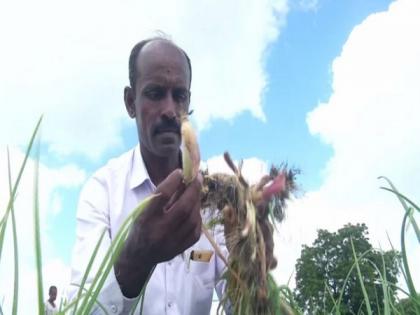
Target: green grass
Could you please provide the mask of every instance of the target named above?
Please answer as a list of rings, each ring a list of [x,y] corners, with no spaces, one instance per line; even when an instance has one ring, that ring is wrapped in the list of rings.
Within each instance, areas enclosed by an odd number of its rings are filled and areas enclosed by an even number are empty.
[[[384,297],[384,301],[370,301],[364,287],[363,275],[359,267],[359,262],[367,258],[367,252],[357,256],[352,242],[354,263],[348,273],[337,301],[326,287],[324,294],[333,301],[333,308],[329,310],[323,309],[324,314],[331,314],[340,315],[340,307],[345,286],[350,276],[356,273],[363,291],[364,301],[359,310],[358,314],[371,314],[375,311],[382,310],[383,314],[420,314],[420,298],[409,268],[409,254],[406,249],[406,229],[411,225],[420,245],[420,230],[415,219],[415,214],[420,212],[420,207],[407,197],[399,192],[389,179],[382,177],[390,186],[381,188],[394,194],[400,202],[404,211],[401,227],[400,243],[401,249],[401,261],[400,270],[404,277],[408,291],[396,286],[400,294],[406,297],[406,302],[410,304],[414,313],[408,313],[399,305],[393,302],[389,295],[392,284],[387,281],[383,260],[380,267],[369,261],[379,274]],[[11,220],[14,261],[14,279],[12,309],[12,314],[18,314],[19,271],[18,246],[18,232],[14,205],[22,175],[25,170],[29,156],[34,156],[35,163],[34,178],[34,197],[33,204],[35,252],[35,261],[37,276],[38,313],[43,314],[44,308],[42,265],[41,232],[39,218],[39,194],[38,190],[39,176],[38,172],[39,166],[39,138],[35,154],[31,155],[42,118],[41,116],[35,127],[29,142],[24,159],[19,169],[16,179],[12,184],[11,163],[8,151],[8,176],[9,198],[4,214],[0,221],[0,266],[7,224]],[[60,301],[59,314],[88,314],[95,307],[99,307],[106,314],[105,308],[97,300],[99,293],[121,250],[133,223],[155,196],[153,195],[139,205],[126,219],[112,242],[95,275],[91,284],[87,288],[86,281],[91,272],[100,245],[107,231],[103,231],[91,256],[82,279],[77,293],[74,300],[68,302],[64,300]],[[296,314],[304,314],[294,299],[293,291],[286,285],[275,288],[279,299],[284,305],[281,312],[290,312]],[[133,313],[138,303],[142,306],[145,289],[144,287],[131,313]],[[1,305],[0,305],[0,315],[4,313]],[[274,281],[270,281],[270,285],[275,285]]]
[[[18,244],[17,239],[16,220],[14,210],[14,202],[16,197],[16,193],[24,170],[30,153],[37,133],[41,124],[42,116],[38,121],[31,137],[29,143],[24,159],[21,165],[15,182],[12,187],[11,180],[11,170],[9,150],[7,150],[8,162],[8,182],[9,190],[10,194],[6,209],[2,218],[0,222],[0,264],[1,260],[3,246],[5,237],[5,233],[9,216],[10,214],[12,218],[13,244],[14,252],[14,288],[13,293],[12,314],[18,314],[18,287],[19,279],[18,256]],[[0,305],[0,311],[2,315],[3,313],[2,309]]]
[[[19,274],[19,270],[18,265],[19,267],[18,252],[18,244],[17,235],[16,222],[13,203],[12,202],[10,213],[11,213],[12,223],[13,240],[14,258],[14,280],[13,299],[12,314],[17,314],[18,310],[18,302]],[[8,179],[10,198],[12,198],[12,184],[11,177],[10,154],[8,148],[7,150],[8,172]]]
[[[38,191],[39,183],[39,152],[40,142],[38,139],[37,148],[35,161],[34,184],[34,230],[35,250],[35,254],[37,277],[38,301],[39,314],[44,314],[44,303],[43,288],[42,265],[41,237],[40,234],[39,209],[39,189]]]
[[[100,236],[99,240],[98,240],[94,250],[87,266],[84,274],[78,291],[76,297],[76,302],[74,306],[73,313],[77,313],[76,312],[78,308],[78,304],[82,297],[82,295],[87,278],[90,272],[93,265],[94,259],[96,256],[103,238],[106,233],[106,230],[104,229]]]
[[[351,240],[351,244],[356,267],[358,276],[362,290],[366,307],[367,314],[370,315],[372,314],[372,309],[371,311],[370,303],[366,289],[364,285],[364,279],[362,274],[361,273],[359,265],[359,258],[357,257],[353,242],[352,238]]]
[[[92,284],[85,290],[85,283],[95,259],[97,251],[106,231],[103,231],[92,254],[81,283],[77,284],[79,288],[75,299],[69,303],[60,303],[60,314],[87,314],[91,312],[95,305],[99,307],[106,313],[105,308],[96,300],[118,256],[127,237],[133,223],[136,219],[155,196],[154,194],[146,199],[126,218],[116,236],[113,240],[100,266],[99,271],[95,274]],[[26,153],[15,182],[12,187],[11,182],[11,170],[10,159],[8,162],[9,184],[10,195],[6,210],[0,222],[0,264],[1,262],[1,257],[9,215],[12,217],[12,222],[14,253],[14,286],[12,314],[18,314],[18,284],[19,282],[18,249],[14,202],[21,178],[30,155],[42,120],[42,116],[38,122],[31,137]],[[39,218],[39,193],[38,189],[39,177],[39,139],[37,150],[35,154],[34,189],[33,212],[34,220],[35,260],[37,279],[38,313],[43,315],[44,309],[42,266],[41,233]],[[4,313],[0,304],[0,314]]]

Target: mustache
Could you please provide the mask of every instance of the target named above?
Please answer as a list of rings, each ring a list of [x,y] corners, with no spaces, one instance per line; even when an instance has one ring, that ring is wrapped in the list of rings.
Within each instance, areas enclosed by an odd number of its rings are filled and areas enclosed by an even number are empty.
[[[162,121],[155,126],[154,129],[154,134],[156,134],[164,132],[174,132],[180,134],[181,132],[181,124],[176,119],[172,119],[170,120],[166,120]]]

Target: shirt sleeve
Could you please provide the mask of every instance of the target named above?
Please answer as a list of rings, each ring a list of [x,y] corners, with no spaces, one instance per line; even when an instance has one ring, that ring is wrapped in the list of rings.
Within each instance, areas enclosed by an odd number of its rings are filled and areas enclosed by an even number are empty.
[[[94,176],[86,183],[81,192],[78,207],[76,219],[76,242],[73,250],[71,272],[71,282],[68,292],[68,301],[75,299],[87,267],[91,257],[103,231],[105,230],[105,234],[100,245],[84,287],[87,288],[91,285],[111,243],[108,194],[108,189],[105,181],[98,176]],[[124,297],[115,276],[113,267],[112,268],[98,297],[91,314],[127,314],[131,309],[136,299],[129,299]]]

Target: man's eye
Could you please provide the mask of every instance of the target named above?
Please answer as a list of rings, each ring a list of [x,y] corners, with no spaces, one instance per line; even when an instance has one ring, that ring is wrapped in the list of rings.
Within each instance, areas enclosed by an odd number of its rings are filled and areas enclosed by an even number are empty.
[[[174,96],[174,99],[178,102],[184,102],[188,101],[188,92],[186,91],[176,91]]]
[[[146,97],[152,100],[158,100],[163,97],[164,93],[162,90],[162,89],[157,88],[153,88],[153,89],[146,90],[144,94],[145,94]]]

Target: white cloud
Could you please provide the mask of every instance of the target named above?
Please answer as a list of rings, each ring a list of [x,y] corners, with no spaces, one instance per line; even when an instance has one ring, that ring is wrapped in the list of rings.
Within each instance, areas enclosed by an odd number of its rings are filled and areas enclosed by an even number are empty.
[[[39,194],[41,209],[41,215],[45,217],[53,212],[58,212],[62,209],[57,207],[57,204],[60,203],[56,198],[60,199],[58,193],[58,189],[74,188],[80,186],[84,181],[86,177],[86,172],[73,164],[67,164],[61,167],[53,168],[49,168],[40,161],[39,168]],[[29,157],[17,193],[16,208],[32,209],[32,205],[34,169],[35,165],[33,160]],[[1,196],[9,196],[7,162],[7,152],[4,147],[0,152],[0,192]],[[12,182],[16,179],[19,169],[24,158],[24,154],[18,149],[11,146],[10,151]],[[2,198],[0,201],[0,213],[2,216],[9,198]],[[54,211],[50,210],[54,207]],[[17,212],[18,216],[21,213]],[[27,216],[28,212],[24,215]]]
[[[377,180],[378,176],[384,175],[392,179],[400,190],[420,203],[419,187],[420,179],[420,137],[420,125],[417,120],[420,115],[420,43],[417,39],[420,26],[420,2],[416,0],[398,0],[391,4],[387,11],[371,15],[353,30],[342,50],[341,55],[335,59],[332,67],[333,79],[333,92],[328,101],[320,105],[308,114],[307,121],[310,131],[332,146],[334,152],[326,167],[324,181],[319,190],[311,192],[290,207],[288,217],[280,231],[282,240],[279,245],[280,269],[278,276],[284,281],[293,269],[295,260],[300,254],[300,244],[312,242],[316,235],[316,229],[325,228],[333,231],[349,222],[364,222],[368,225],[372,244],[389,250],[386,232],[388,232],[394,245],[399,248],[399,234],[404,211],[393,195],[378,188],[386,182]],[[415,281],[420,284],[420,268],[413,264],[419,261],[418,243],[411,229],[408,236],[408,247]]]
[[[255,157],[243,159],[242,174],[247,181],[251,184],[256,183],[260,180],[262,176],[268,173],[268,169],[267,162],[261,160]],[[220,155],[209,158],[206,162],[202,162],[201,169],[207,169],[210,174],[217,173],[222,173],[233,174],[233,171],[229,167],[225,161],[223,155]],[[238,165],[239,160],[234,160],[234,164]]]
[[[84,180],[86,176],[84,171],[72,165],[68,165],[57,169],[48,168],[40,162],[39,171],[39,212],[43,260],[44,278],[44,285],[48,286],[54,283],[58,286],[60,293],[68,276],[68,268],[61,261],[56,258],[57,252],[53,245],[51,236],[47,234],[49,217],[61,211],[61,200],[59,191],[63,189],[78,187]],[[35,268],[33,226],[34,228],[33,211],[34,161],[29,158],[17,192],[17,197],[14,205],[16,217],[19,254],[19,314],[29,314],[33,313],[37,297]],[[10,309],[13,295],[13,260],[14,254],[12,244],[11,218],[9,217],[6,233],[6,237],[0,262],[0,277],[2,285],[0,287],[0,301],[4,300],[4,314],[12,313]],[[2,219],[9,197],[7,162],[6,150],[0,150],[0,157],[0,205],[0,216]],[[15,180],[21,163],[25,155],[16,148],[10,148],[12,175],[12,180]],[[45,292],[49,289],[44,287]]]
[[[0,36],[2,40],[2,57],[0,61],[0,101],[2,105],[0,109],[0,143],[25,143],[33,125],[41,113],[45,113],[43,139],[49,143],[51,151],[60,154],[77,153],[96,158],[108,148],[114,148],[122,145],[122,126],[132,123],[126,114],[122,98],[123,87],[128,83],[128,57],[131,47],[139,40],[151,35],[153,30],[164,30],[190,54],[193,66],[193,105],[196,119],[200,128],[205,128],[213,118],[231,119],[241,111],[247,110],[257,117],[264,119],[260,97],[266,85],[266,76],[263,68],[265,53],[269,44],[277,38],[287,12],[286,0],[253,0],[245,2],[208,1],[204,3],[190,0],[172,2],[162,1],[135,1],[108,3],[99,0],[87,2],[79,0],[65,3],[48,0],[34,1],[5,1],[0,12]]]

